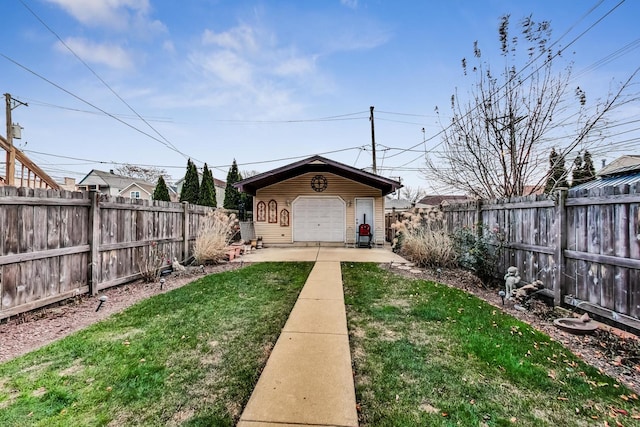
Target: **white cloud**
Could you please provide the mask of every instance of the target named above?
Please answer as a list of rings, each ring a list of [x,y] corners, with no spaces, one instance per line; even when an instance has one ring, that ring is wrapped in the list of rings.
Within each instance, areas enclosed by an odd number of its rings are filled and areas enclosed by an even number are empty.
[[[296,82],[286,80],[291,78],[300,79],[313,79],[317,72],[315,64],[315,56],[299,54],[294,47],[279,45],[275,36],[266,31],[242,24],[223,32],[216,32],[206,29],[201,36],[201,48],[190,56],[191,62],[208,76],[228,84],[245,87],[255,93],[260,92],[267,85],[279,83],[283,85],[295,85]]]
[[[252,65],[247,61],[235,53],[228,51],[219,51],[204,55],[197,55],[192,57],[192,61],[199,63],[205,72],[216,78],[223,84],[248,87],[252,85],[253,76]]]
[[[176,51],[176,49],[174,43],[170,40],[165,40],[162,45],[163,50],[170,53],[175,53]]]
[[[358,5],[358,0],[340,0],[340,3],[343,5],[352,9],[357,9]]]
[[[275,74],[282,76],[311,75],[315,70],[315,63],[314,59],[310,58],[296,57],[284,60],[275,66],[274,70]]]
[[[116,30],[129,32],[133,29],[140,34],[147,35],[151,33],[155,34],[166,31],[166,27],[162,22],[155,20],[149,18],[150,6],[148,0],[45,0],[51,3],[56,4],[84,25],[105,27]]]
[[[258,43],[254,29],[246,25],[241,25],[225,32],[216,33],[208,29],[204,31],[202,38],[202,43],[205,45],[214,45],[224,49],[228,49],[238,51],[238,52],[243,51],[256,52],[258,45]]]
[[[279,43],[275,35],[259,26],[251,26],[243,23],[219,32],[208,29],[202,32],[199,44],[189,56],[190,68],[198,72],[198,81],[188,91],[196,94],[191,99],[193,103],[204,103],[214,108],[232,107],[227,113],[233,116],[232,110],[244,117],[249,114],[256,118],[271,119],[300,114],[303,109],[302,99],[306,98],[311,91],[320,87],[315,81],[321,80],[316,65],[316,55],[301,53],[292,45]]]
[[[98,44],[82,38],[67,38],[64,42],[70,48],[81,58],[86,62],[106,65],[114,69],[124,70],[133,68],[134,62],[131,55],[126,50],[119,46],[111,44]],[[57,42],[55,46],[59,51],[66,53],[70,53],[68,49],[61,43]]]

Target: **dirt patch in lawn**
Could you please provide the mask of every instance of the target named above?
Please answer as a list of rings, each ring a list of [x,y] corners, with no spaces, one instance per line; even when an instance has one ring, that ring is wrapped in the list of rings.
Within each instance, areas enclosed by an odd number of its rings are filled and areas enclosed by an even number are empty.
[[[496,288],[488,288],[476,277],[466,271],[458,269],[443,269],[439,271],[427,269],[421,271],[398,268],[394,265],[380,264],[380,268],[389,269],[399,275],[433,281],[464,290],[484,300],[490,304],[528,324],[559,342],[587,363],[604,373],[624,384],[635,392],[640,394],[640,338],[633,334],[605,325],[601,325],[594,335],[574,335],[560,330],[553,325],[553,320],[558,317],[563,317],[540,301],[534,301],[529,311],[521,311],[516,308],[514,301],[505,301],[504,306]]]
[[[241,263],[226,263],[212,266],[205,266],[204,272],[197,270],[191,274],[176,275],[172,274],[165,277],[165,282],[161,291],[159,282],[146,283],[141,280],[103,290],[97,296],[82,295],[64,301],[55,305],[45,307],[7,319],[2,320],[0,324],[0,362],[4,362],[34,350],[86,327],[149,297],[176,289],[206,275],[241,268]],[[98,298],[103,295],[107,296],[108,300],[96,312],[99,302]],[[127,337],[112,337],[119,339]]]

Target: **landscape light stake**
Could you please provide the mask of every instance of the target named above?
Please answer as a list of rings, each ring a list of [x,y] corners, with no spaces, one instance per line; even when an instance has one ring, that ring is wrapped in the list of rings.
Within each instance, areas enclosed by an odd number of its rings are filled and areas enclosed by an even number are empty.
[[[502,305],[504,305],[505,298],[506,294],[505,291],[501,290],[500,289],[499,293],[498,293],[502,300]]]
[[[95,311],[98,312],[101,307],[105,301],[106,302],[108,299],[108,297],[104,295],[102,295],[99,299],[99,304]]]
[[[160,289],[163,290],[163,286],[165,282],[165,280],[166,279],[162,278],[160,280]]]

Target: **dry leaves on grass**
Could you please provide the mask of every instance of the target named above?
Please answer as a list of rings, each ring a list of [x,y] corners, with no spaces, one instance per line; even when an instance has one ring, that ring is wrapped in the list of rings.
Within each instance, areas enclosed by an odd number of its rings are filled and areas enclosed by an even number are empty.
[[[595,334],[582,336],[569,334],[560,330],[553,325],[553,320],[559,316],[550,308],[540,301],[536,301],[531,304],[529,311],[521,311],[515,308],[513,302],[507,302],[503,305],[498,294],[498,289],[487,288],[479,279],[467,271],[459,269],[426,269],[419,273],[411,272],[417,270],[402,269],[400,265],[392,265],[393,272],[406,277],[417,278],[434,281],[458,288],[474,295],[517,318],[561,343],[585,362],[630,388],[636,393],[640,393],[640,339],[635,335],[628,333],[622,333],[614,328],[598,329]],[[381,268],[389,268],[389,264],[382,264]]]

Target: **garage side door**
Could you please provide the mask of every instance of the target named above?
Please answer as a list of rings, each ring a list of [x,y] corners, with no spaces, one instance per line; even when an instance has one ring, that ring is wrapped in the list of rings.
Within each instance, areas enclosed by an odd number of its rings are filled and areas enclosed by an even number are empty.
[[[344,242],[345,222],[345,207],[344,203],[340,198],[334,197],[300,197],[293,203],[293,241]]]

